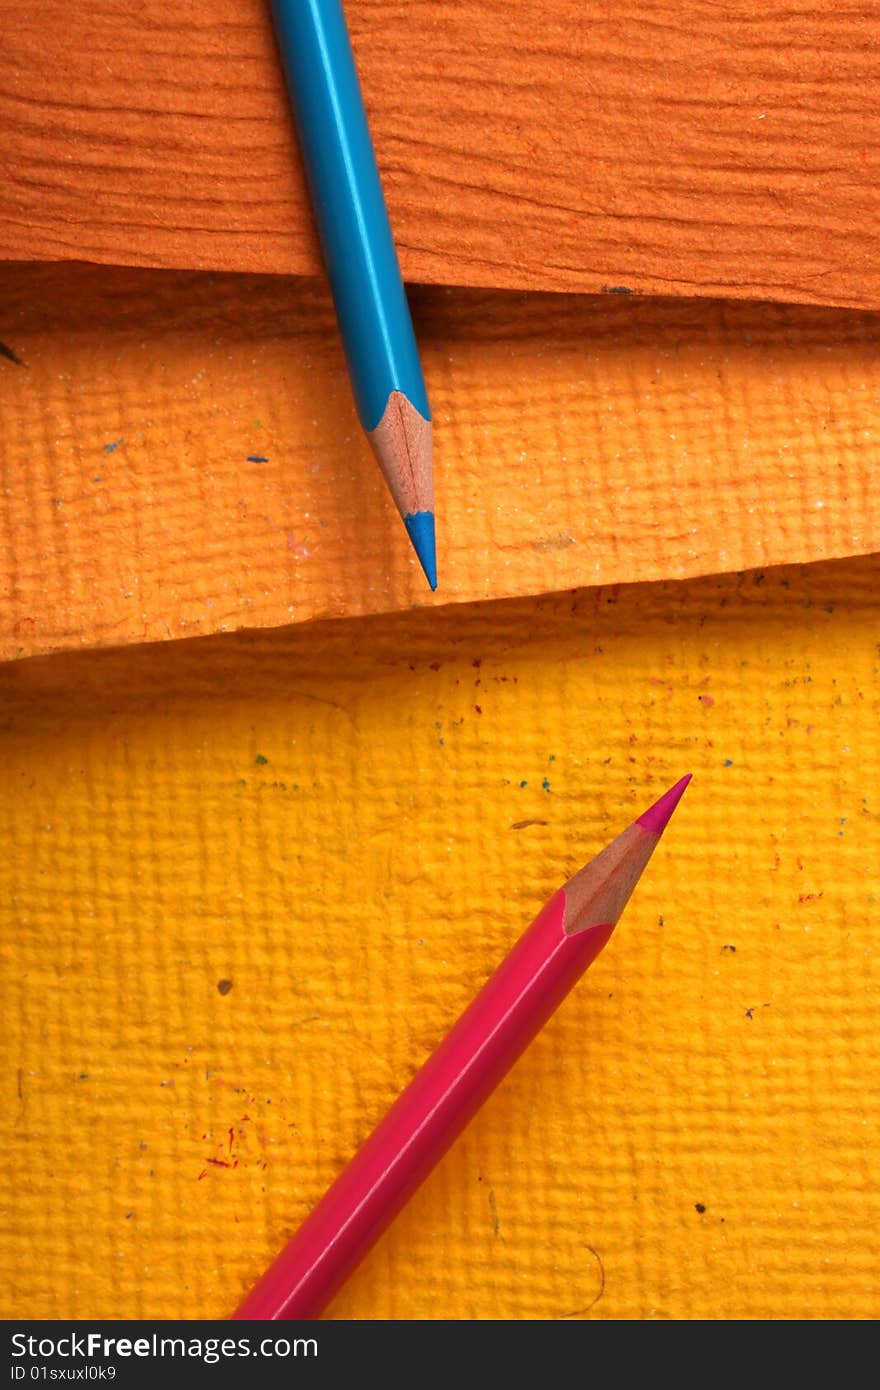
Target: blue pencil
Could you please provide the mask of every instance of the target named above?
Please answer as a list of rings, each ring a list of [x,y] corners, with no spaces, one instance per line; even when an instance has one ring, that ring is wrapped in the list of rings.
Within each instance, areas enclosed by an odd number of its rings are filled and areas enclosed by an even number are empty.
[[[275,26],[359,417],[366,431],[431,588],[436,588],[436,569],[431,416],[408,304],[400,273],[346,24],[340,0],[272,0]]]

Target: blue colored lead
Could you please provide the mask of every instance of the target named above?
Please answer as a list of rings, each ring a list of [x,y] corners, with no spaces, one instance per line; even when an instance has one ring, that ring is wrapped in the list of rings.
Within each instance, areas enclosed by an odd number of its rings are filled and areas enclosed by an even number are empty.
[[[435,540],[435,518],[432,512],[425,511],[407,515],[404,520],[408,534],[432,591],[437,589],[436,549]]]

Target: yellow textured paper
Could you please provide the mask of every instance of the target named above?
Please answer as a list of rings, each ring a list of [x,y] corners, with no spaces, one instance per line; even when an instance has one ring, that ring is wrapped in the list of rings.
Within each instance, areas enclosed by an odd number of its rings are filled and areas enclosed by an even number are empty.
[[[328,294],[323,284],[268,277],[217,276],[38,265],[0,267],[3,339],[20,362],[0,357],[0,655],[13,657],[68,648],[118,644],[561,590],[591,584],[663,579],[880,551],[880,495],[872,477],[880,426],[880,316],[779,305],[416,290],[413,305],[435,421],[439,589],[432,598],[356,419]]]
[[[878,951],[878,563],[865,560],[386,617],[14,663],[0,670],[3,697],[0,892],[6,1096],[2,1117],[3,1316],[190,1317],[227,1314],[552,890],[685,770],[696,776],[610,947],[337,1300],[331,1315],[352,1318],[867,1318],[878,1314]]]

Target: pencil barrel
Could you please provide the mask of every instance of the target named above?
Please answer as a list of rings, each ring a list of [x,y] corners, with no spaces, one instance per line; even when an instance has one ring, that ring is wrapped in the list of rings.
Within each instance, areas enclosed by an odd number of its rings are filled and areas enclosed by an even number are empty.
[[[564,931],[565,891],[554,896],[394,1104],[235,1315],[239,1319],[307,1319],[316,1318],[475,1114],[605,944],[613,927],[597,926],[571,936]]]
[[[401,276],[344,14],[339,0],[272,0],[273,17],[316,219],[359,415],[366,432],[377,428],[392,392],[399,390],[428,421],[430,411],[407,299]]]

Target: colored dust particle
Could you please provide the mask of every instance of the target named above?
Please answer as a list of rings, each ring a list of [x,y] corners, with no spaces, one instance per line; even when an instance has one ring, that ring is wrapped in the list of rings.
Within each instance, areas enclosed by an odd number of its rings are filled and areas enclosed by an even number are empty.
[[[219,993],[223,996],[227,995],[233,987],[233,981],[230,979],[224,978],[218,981],[217,986]]]
[[[527,780],[523,780],[519,783],[520,788],[525,788],[528,784]]]
[[[11,348],[4,343],[0,341],[0,356],[1,356],[18,365],[25,365],[22,361]]]
[[[726,759],[724,763],[724,767],[729,767],[733,765],[733,761],[730,759]]]
[[[698,1202],[699,1203],[695,1203],[695,1208],[696,1212],[700,1214],[704,1214],[706,1210],[706,1206],[702,1203]]]
[[[281,1108],[275,1109],[270,1098],[261,1099],[248,1090],[241,1081],[222,1077],[205,1068],[205,1081],[210,1082],[213,1101],[217,1108],[214,1121],[207,1123],[201,1133],[200,1140],[210,1146],[210,1152],[201,1151],[197,1161],[198,1171],[193,1173],[196,1181],[202,1181],[207,1177],[220,1178],[237,1170],[240,1182],[248,1183],[245,1175],[249,1173],[258,1180],[268,1169],[273,1157],[286,1154],[297,1126]],[[313,1021],[317,1014],[303,1019],[294,1020],[294,1025]],[[266,1187],[261,1184],[259,1189],[265,1193]]]
[[[542,781],[542,787],[548,794],[551,790],[551,785],[548,778],[546,776]]]
[[[247,461],[257,463],[266,463],[270,460],[266,456],[251,455],[247,456]]]
[[[119,446],[125,442],[123,437],[115,441],[104,444],[103,447],[104,452],[109,454],[115,451]]]
[[[269,760],[265,756],[260,753],[258,753],[255,758],[255,764],[262,766],[267,765]]]

